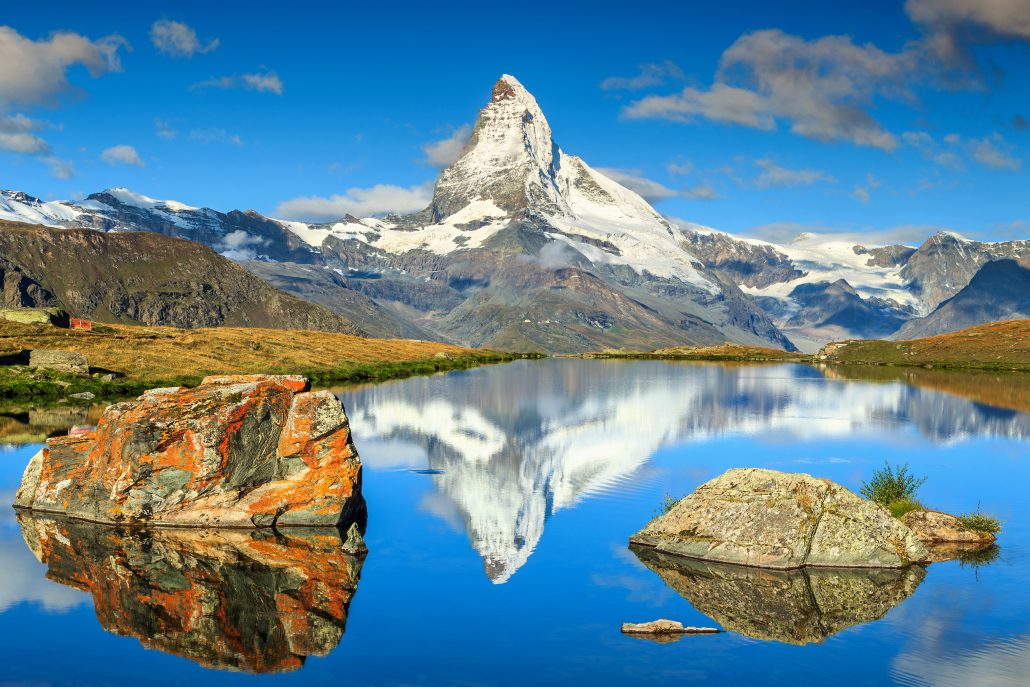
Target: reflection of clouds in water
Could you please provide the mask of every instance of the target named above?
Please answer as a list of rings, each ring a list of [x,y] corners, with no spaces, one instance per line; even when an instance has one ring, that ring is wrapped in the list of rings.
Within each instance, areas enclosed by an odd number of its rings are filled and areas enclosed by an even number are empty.
[[[3,576],[3,582],[0,586],[0,614],[20,603],[34,603],[51,612],[62,612],[90,601],[89,595],[77,590],[53,582],[45,578],[45,566],[39,563],[20,537],[6,537],[0,540],[0,570]]]
[[[824,378],[817,369],[801,366],[737,367],[564,360],[551,360],[483,368],[459,375],[420,378],[345,394],[359,451],[368,468],[427,467],[442,471],[431,479],[446,501],[426,501],[422,507],[451,525],[460,517],[494,582],[504,582],[528,559],[551,515],[594,494],[627,492],[642,487],[640,468],[663,446],[737,435],[791,443],[842,437],[881,439],[885,433],[900,439],[917,436],[913,429],[936,442],[956,441],[978,434],[1030,437],[1030,415],[996,411],[957,397],[895,383],[849,382]],[[850,459],[801,456],[810,462],[845,461]]]
[[[937,687],[1017,687],[1027,685],[1030,680],[1030,636],[1018,636],[993,641],[979,648],[950,650],[943,654],[934,650],[941,647],[919,645],[918,650],[904,652],[895,658],[892,665],[895,678],[901,683]]]

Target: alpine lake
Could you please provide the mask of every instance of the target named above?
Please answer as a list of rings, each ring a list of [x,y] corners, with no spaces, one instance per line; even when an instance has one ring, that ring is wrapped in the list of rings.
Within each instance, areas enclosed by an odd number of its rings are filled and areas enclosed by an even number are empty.
[[[341,685],[596,685],[701,683],[715,685],[1030,685],[1030,375],[807,367],[546,358],[340,390],[364,466],[368,554],[344,555],[335,530],[248,532],[124,530],[21,513],[9,508],[26,464],[45,438],[96,420],[99,409],[37,410],[0,418],[0,685]],[[657,514],[665,496],[679,497],[731,467],[762,467],[826,477],[856,491],[886,460],[927,478],[918,495],[927,506],[956,514],[983,508],[1004,523],[997,545],[972,555],[897,571],[828,569],[776,572],[635,554],[627,539]],[[726,631],[659,642],[620,634],[620,624],[662,618]]]

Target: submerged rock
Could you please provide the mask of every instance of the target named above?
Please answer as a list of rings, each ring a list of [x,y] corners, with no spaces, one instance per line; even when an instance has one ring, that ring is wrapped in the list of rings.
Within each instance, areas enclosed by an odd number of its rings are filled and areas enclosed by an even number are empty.
[[[108,406],[94,432],[49,439],[44,449],[33,457],[23,476],[14,506],[101,522],[185,526],[278,527],[296,525],[336,525],[355,518],[365,509],[361,493],[361,463],[353,444],[345,411],[337,398],[329,391],[307,392],[307,379],[295,376],[208,376],[199,387],[152,389],[133,401]]]
[[[786,473],[764,469],[746,468],[730,470],[704,484],[630,538],[631,543],[653,547],[662,552],[701,559],[767,568],[788,569],[810,566],[898,568],[929,559],[926,549],[909,529],[879,506],[830,481],[799,473]]]
[[[927,571],[919,565],[901,569],[847,569],[807,568],[796,570],[771,570],[698,560],[665,554],[651,548],[633,546],[633,550],[641,561],[694,607],[726,629],[753,638],[801,645],[818,642],[849,627],[880,618],[912,594],[925,577]]]
[[[924,510],[907,512],[901,519],[904,524],[910,528],[921,542],[928,545],[947,543],[964,544],[978,546],[987,546],[996,540],[995,535],[989,532],[975,531],[964,528],[957,517],[943,512]]]
[[[364,557],[344,553],[336,528],[293,528],[287,533],[233,529],[128,529],[96,525],[59,517],[22,512],[18,516],[27,545],[47,568],[47,578],[91,594],[97,617],[104,630],[120,636],[136,637],[145,647],[185,657],[206,667],[259,673],[282,672],[300,669],[308,656],[325,656],[337,646],[345,630],[350,601],[356,591]]]

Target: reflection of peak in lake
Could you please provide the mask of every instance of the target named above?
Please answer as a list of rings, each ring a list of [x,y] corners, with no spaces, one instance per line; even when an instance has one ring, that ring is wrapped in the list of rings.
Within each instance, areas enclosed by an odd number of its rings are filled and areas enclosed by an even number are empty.
[[[881,618],[912,594],[926,576],[926,570],[918,565],[900,569],[871,569],[805,568],[787,571],[755,568],[666,555],[648,547],[631,547],[637,557],[697,610],[729,630],[752,638],[801,645],[818,642],[849,627]]]
[[[91,593],[98,619],[104,629],[116,635],[136,637],[146,647],[188,658],[206,667],[260,673],[292,671],[302,666],[307,656],[323,656],[336,647],[344,631],[349,604],[357,586],[363,558],[344,554],[336,528],[295,528],[275,536],[271,531],[176,529],[125,529],[19,512],[18,517],[27,545],[46,567],[48,579]]]
[[[767,434],[805,439],[863,435],[873,438],[914,425],[933,441],[950,441],[979,433],[1030,438],[1030,415],[986,407],[958,397],[896,383],[828,381],[818,369],[802,365],[740,366],[673,364],[657,361],[608,361],[552,359],[489,367],[362,388],[344,394],[358,448],[367,467],[413,466],[397,459],[403,445],[410,461],[412,446],[426,458],[416,466],[440,472],[431,476],[436,488],[457,511],[492,581],[504,582],[528,560],[549,516],[593,493],[634,489],[640,478],[636,472],[661,446],[734,434]]]

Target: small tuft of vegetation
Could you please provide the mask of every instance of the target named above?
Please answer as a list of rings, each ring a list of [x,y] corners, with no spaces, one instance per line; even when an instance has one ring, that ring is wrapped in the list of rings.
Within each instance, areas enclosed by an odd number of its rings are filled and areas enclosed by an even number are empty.
[[[895,518],[900,519],[909,512],[926,510],[922,503],[915,499],[910,497],[906,497],[890,502],[886,507]]]
[[[957,516],[961,527],[966,530],[977,532],[988,533],[994,535],[1000,532],[1002,528],[1000,521],[997,518],[982,512],[978,504],[977,510],[974,512]]]
[[[659,507],[655,512],[656,517],[664,515],[668,513],[678,504],[682,497],[675,497],[670,493],[666,493],[661,502]]]
[[[918,490],[927,479],[923,477],[916,477],[909,472],[908,464],[893,467],[885,462],[885,468],[875,471],[871,480],[862,484],[860,492],[864,497],[888,508],[896,502],[910,501],[916,503],[915,497]]]

